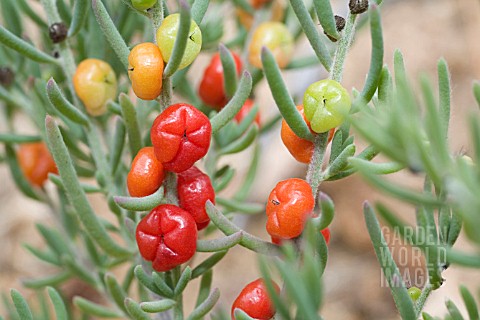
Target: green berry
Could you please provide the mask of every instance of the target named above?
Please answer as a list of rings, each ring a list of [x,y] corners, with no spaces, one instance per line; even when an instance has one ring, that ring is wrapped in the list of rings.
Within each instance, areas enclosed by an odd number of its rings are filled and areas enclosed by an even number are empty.
[[[408,290],[408,292],[413,302],[417,301],[420,296],[422,292],[421,289],[420,289],[416,287],[410,287]]]
[[[157,2],[157,0],[132,0],[132,5],[135,9],[143,11],[153,7]]]

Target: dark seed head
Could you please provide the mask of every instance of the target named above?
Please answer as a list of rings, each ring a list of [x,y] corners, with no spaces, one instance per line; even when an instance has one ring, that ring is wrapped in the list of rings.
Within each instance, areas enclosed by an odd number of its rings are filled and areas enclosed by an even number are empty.
[[[340,16],[336,15],[335,16],[336,29],[339,33],[340,32],[345,28],[345,25],[346,23],[344,18]],[[338,39],[335,38],[331,36],[324,31],[324,34],[333,42],[337,42]]]
[[[14,72],[8,67],[2,66],[4,67],[0,67],[0,84],[5,87],[9,87],[14,81],[14,76],[15,78]]]
[[[349,3],[349,8],[351,13],[354,14],[360,14],[368,10],[369,5],[369,1],[367,0],[350,0]]]
[[[58,23],[53,23],[49,28],[49,36],[53,43],[59,43],[65,40],[67,36],[68,32],[66,25],[62,22]]]

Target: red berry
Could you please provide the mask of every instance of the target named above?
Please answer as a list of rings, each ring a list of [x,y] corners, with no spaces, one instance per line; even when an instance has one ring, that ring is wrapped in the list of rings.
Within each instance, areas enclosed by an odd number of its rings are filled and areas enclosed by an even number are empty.
[[[152,194],[159,189],[164,179],[164,172],[162,164],[158,160],[155,155],[153,147],[145,147],[139,150],[132,163],[131,168],[127,176],[127,186],[130,195],[134,197],[144,197]]]
[[[171,105],[156,118],[151,129],[151,138],[156,156],[163,165],[166,170],[178,173],[182,172],[192,167],[195,162],[203,157],[209,149],[212,129],[209,119],[202,113],[194,107],[188,104],[180,103],[179,104]]]
[[[209,200],[213,203],[215,203],[215,193],[212,185],[209,176],[200,171],[197,167],[194,166],[183,172],[178,174],[177,189],[180,207],[189,212],[196,221],[198,230],[200,230],[208,225],[210,220],[205,209],[205,203]]]
[[[275,307],[268,294],[268,292],[263,279],[258,279],[245,286],[232,305],[231,314],[232,319],[235,319],[234,314],[234,310],[238,308],[247,313],[250,317],[261,320],[267,320],[272,318],[275,313]],[[277,284],[273,282],[276,291],[280,293],[280,289]]]
[[[222,109],[227,104],[228,100],[225,93],[224,84],[224,78],[223,67],[221,61],[220,54],[216,53],[212,58],[210,63],[206,69],[205,69],[203,77],[199,87],[199,95],[204,103],[218,110]],[[240,74],[242,67],[241,58],[236,54],[232,52],[233,57],[236,65],[237,74]]]
[[[270,194],[266,208],[267,220],[266,228],[268,233],[274,238],[287,239],[297,238],[303,231],[306,220],[311,215],[314,208],[314,199],[311,187],[305,180],[295,178],[279,182]]]
[[[250,110],[254,107],[254,103],[253,100],[249,99],[247,99],[244,104],[240,110],[236,115],[234,119],[237,123],[241,123],[242,120],[249,114]],[[255,118],[255,121],[259,127],[260,125],[260,115],[258,112]]]
[[[145,260],[152,261],[153,269],[159,272],[167,271],[190,260],[196,251],[197,233],[197,229],[195,221],[188,212],[176,206],[167,204],[156,207],[146,216],[139,223],[136,230],[136,240],[140,253]]]

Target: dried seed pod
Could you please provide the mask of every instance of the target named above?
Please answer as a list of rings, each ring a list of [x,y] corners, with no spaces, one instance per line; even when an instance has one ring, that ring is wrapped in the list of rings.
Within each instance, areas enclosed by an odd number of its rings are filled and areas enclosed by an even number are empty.
[[[5,87],[9,87],[14,81],[15,76],[14,72],[8,67],[5,66],[1,67],[0,68],[0,85],[4,86]]]
[[[58,22],[60,23],[53,23],[49,28],[49,36],[53,43],[59,43],[65,40],[67,36],[68,32],[68,28],[66,26],[63,22]]]
[[[367,11],[369,6],[369,1],[367,0],[350,0],[349,3],[349,8],[351,13],[354,14],[360,14]]]
[[[345,27],[346,22],[344,18],[338,15],[336,15],[334,16],[336,25],[336,30],[339,32],[341,32]],[[335,41],[339,40],[331,36],[324,31],[324,34],[333,42],[337,42]]]

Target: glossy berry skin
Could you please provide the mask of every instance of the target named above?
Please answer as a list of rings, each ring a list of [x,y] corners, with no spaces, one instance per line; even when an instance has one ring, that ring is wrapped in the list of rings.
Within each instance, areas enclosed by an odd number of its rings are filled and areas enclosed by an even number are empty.
[[[271,237],[282,239],[290,239],[298,237],[303,231],[306,220],[311,215],[314,208],[314,197],[310,185],[304,180],[296,178],[292,178],[279,182],[271,192],[269,196],[266,208],[267,220],[266,228]]]
[[[155,120],[151,129],[151,138],[157,159],[163,164],[165,170],[180,173],[192,167],[194,163],[206,155],[210,145],[211,135],[211,125],[209,120],[205,115],[189,104],[180,103],[167,107]]]
[[[163,59],[159,47],[152,43],[143,43],[134,47],[130,53],[128,59],[129,63],[128,70],[128,75],[132,83],[133,92],[141,99],[146,100],[153,100],[160,95],[162,87],[162,80],[164,65]]]
[[[157,0],[132,0],[132,5],[135,9],[143,11],[153,7],[157,2]]]
[[[88,113],[93,116],[98,116],[104,114],[106,111],[106,104],[108,100],[112,100],[116,98],[117,88],[117,82],[115,73],[109,64],[101,60],[95,59],[86,59],[79,64],[73,78],[73,82],[76,93],[85,106]]]
[[[177,190],[180,207],[190,213],[194,219],[197,225],[197,229],[200,230],[207,226],[210,219],[205,210],[205,203],[209,200],[215,204],[215,193],[212,185],[209,176],[200,171],[197,167],[194,166],[183,172],[178,174],[177,185]]]
[[[224,86],[224,74],[220,54],[216,53],[212,58],[209,64],[205,70],[198,91],[199,95],[203,102],[217,110],[219,110],[225,106],[229,100],[226,96]],[[241,58],[236,54],[232,52],[236,67],[237,74],[240,74],[242,66]]]
[[[410,297],[412,300],[412,301],[416,302],[421,295],[422,291],[422,290],[417,287],[409,287],[407,291],[410,296]]]
[[[33,185],[39,187],[43,186],[47,179],[49,173],[59,173],[55,163],[55,162],[48,149],[45,143],[41,142],[34,143],[29,143],[21,144],[17,152],[17,157],[20,168],[27,180]]]
[[[163,182],[165,175],[162,163],[155,157],[154,147],[145,147],[139,150],[132,163],[131,168],[127,176],[127,185],[130,196],[135,197],[144,197],[155,193],[159,188]]]
[[[285,25],[279,22],[264,22],[258,26],[258,27],[254,32],[249,48],[249,60],[252,65],[258,68],[262,68],[261,53],[262,47],[267,47],[272,53],[279,67],[283,68],[290,62],[293,52],[293,36]]]
[[[314,148],[313,142],[299,137],[296,135],[286,122],[285,120],[282,120],[281,131],[281,138],[283,143],[292,156],[298,161],[304,163],[309,163],[313,154]],[[298,105],[297,109],[302,116],[304,120],[310,129],[310,123],[305,117],[303,105]],[[335,130],[333,129],[329,131],[328,142],[332,140]]]
[[[320,133],[325,132],[342,124],[351,107],[351,100],[347,91],[336,81],[326,79],[314,83],[309,86],[304,95],[303,102],[306,118],[311,122],[311,129],[315,132]]]
[[[237,123],[241,123],[242,121],[249,113],[254,106],[254,101],[250,99],[247,99],[242,107],[239,111],[235,116],[234,119]],[[258,126],[260,126],[261,118],[260,120],[260,115],[258,112],[257,114],[254,121],[256,122]]]
[[[139,222],[136,231],[136,240],[141,256],[146,260],[152,262],[153,269],[159,272],[168,271],[179,265],[184,263],[191,259],[196,250],[197,232],[197,228],[194,220],[190,214],[184,210],[176,206],[175,205],[161,205],[155,208]]]
[[[179,26],[180,16],[177,12],[176,14],[172,14],[166,17],[157,31],[156,36],[157,43],[159,47],[163,58],[165,62],[169,62],[173,49]],[[189,37],[187,40],[187,44],[180,64],[179,69],[183,69],[192,63],[200,52],[202,44],[202,35],[200,29],[194,20],[191,20],[191,23],[189,33]]]
[[[272,318],[276,312],[275,307],[268,294],[268,292],[263,280],[260,278],[246,285],[234,302],[231,309],[231,315],[232,319],[235,319],[234,314],[235,309],[240,309],[249,315],[250,317],[261,320],[267,320]],[[273,282],[276,291],[280,293],[280,289],[277,284]]]

